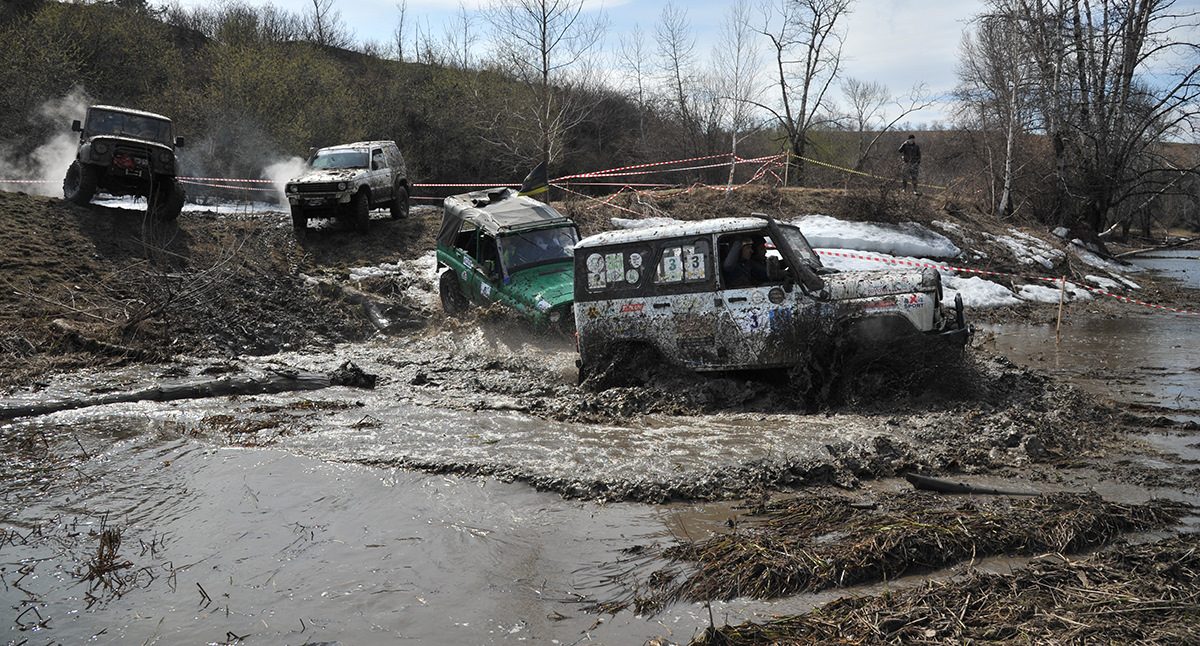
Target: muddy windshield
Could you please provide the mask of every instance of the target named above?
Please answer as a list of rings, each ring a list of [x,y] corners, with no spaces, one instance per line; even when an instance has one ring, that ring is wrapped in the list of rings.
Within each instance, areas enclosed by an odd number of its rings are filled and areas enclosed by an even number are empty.
[[[342,150],[340,151],[319,151],[312,161],[311,166],[317,169],[340,169],[367,168],[369,161],[368,154],[364,151],[352,151]]]
[[[94,134],[101,134],[131,137],[169,145],[173,144],[172,124],[169,120],[153,118],[148,116],[101,110],[94,110],[89,113],[88,122],[88,130]]]
[[[571,260],[573,248],[578,239],[578,235],[574,227],[566,226],[557,228],[536,230],[500,237],[500,245],[503,262],[509,274],[535,266],[554,262]]]
[[[799,229],[796,226],[780,224],[779,228],[785,242],[797,258],[814,269],[822,266],[821,261]]]

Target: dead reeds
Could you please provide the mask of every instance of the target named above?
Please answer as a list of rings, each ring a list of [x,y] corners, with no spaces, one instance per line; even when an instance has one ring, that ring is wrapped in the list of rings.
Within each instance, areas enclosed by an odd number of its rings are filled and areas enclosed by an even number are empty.
[[[1073,562],[1058,555],[1039,559],[1011,574],[974,573],[954,581],[927,581],[923,586],[875,597],[845,598],[826,604],[813,612],[760,624],[748,623],[737,626],[711,627],[690,644],[694,646],[753,646],[832,643],[868,646],[887,644],[964,644],[968,643],[1043,644],[1133,643],[1147,645],[1200,644],[1200,534],[1193,533],[1164,541],[1133,546],[1125,545]]]
[[[657,601],[643,600],[639,605],[650,607],[677,600],[700,601],[746,597],[765,599],[850,585],[887,581],[908,574],[935,571],[964,561],[991,556],[1031,556],[1047,553],[1070,554],[1105,545],[1124,533],[1166,527],[1179,519],[1187,505],[1157,500],[1144,505],[1109,503],[1096,494],[1047,494],[1023,501],[1003,498],[962,500],[953,505],[944,498],[920,492],[883,496],[873,510],[842,497],[805,497],[761,505],[731,533],[665,549],[664,557],[696,564],[696,572],[665,592]]]

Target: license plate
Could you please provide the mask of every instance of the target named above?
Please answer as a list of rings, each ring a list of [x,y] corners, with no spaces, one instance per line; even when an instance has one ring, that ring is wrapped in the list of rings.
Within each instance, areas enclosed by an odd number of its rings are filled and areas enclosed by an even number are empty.
[[[319,206],[324,205],[326,201],[325,198],[310,198],[305,201],[308,206]]]

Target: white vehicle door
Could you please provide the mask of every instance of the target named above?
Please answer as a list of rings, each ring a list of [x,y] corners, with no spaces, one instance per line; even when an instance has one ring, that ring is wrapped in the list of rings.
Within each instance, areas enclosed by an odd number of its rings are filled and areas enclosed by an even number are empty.
[[[393,189],[391,181],[391,173],[387,156],[382,148],[372,148],[368,181],[374,201],[379,204],[391,199]]]
[[[751,261],[755,270],[740,273],[723,260],[722,267],[721,289],[715,294],[720,314],[715,324],[715,343],[731,368],[758,368],[796,365],[806,355],[815,327],[815,317],[820,315],[815,300],[806,295],[783,268],[784,262],[768,232],[764,230],[750,235],[743,233],[721,237],[717,242],[723,258],[736,257],[743,243],[749,242],[754,250]]]
[[[648,327],[648,333],[655,338],[655,344],[665,355],[679,363],[694,369],[722,368],[727,360],[715,341],[718,316],[716,294],[716,263],[713,258],[711,240],[706,236],[693,238],[666,240],[659,243],[656,264],[645,307],[653,321]]]

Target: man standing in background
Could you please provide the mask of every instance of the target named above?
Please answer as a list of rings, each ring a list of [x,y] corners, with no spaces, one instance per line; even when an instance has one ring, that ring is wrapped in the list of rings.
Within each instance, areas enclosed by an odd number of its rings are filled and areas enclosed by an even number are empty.
[[[921,153],[920,148],[916,141],[915,135],[910,134],[907,139],[899,148],[898,152],[901,156],[902,164],[902,176],[903,190],[907,192],[909,180],[911,179],[914,195],[919,194],[918,185],[918,181],[919,167],[921,159]]]

